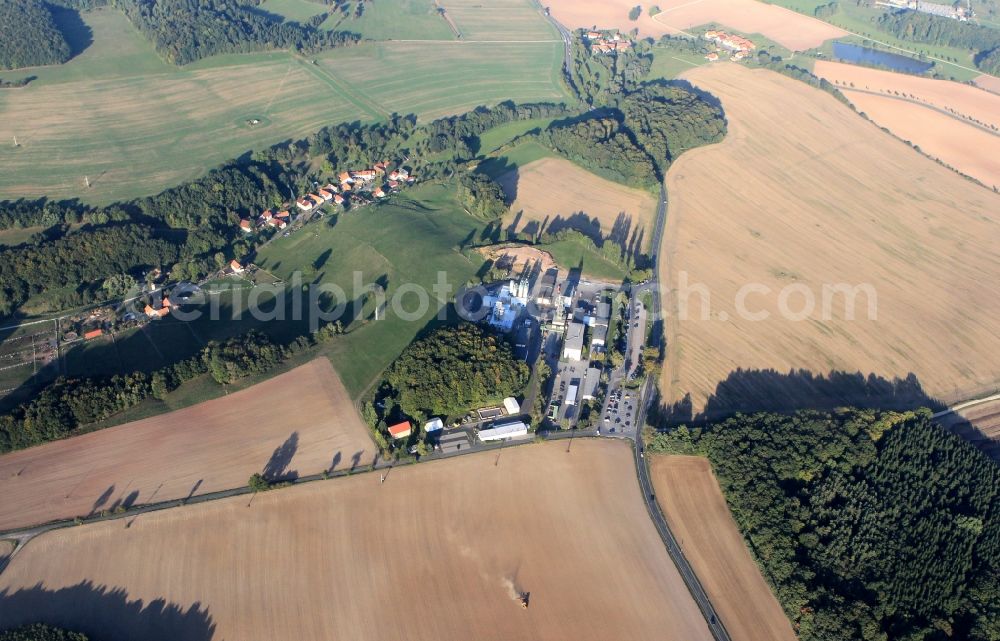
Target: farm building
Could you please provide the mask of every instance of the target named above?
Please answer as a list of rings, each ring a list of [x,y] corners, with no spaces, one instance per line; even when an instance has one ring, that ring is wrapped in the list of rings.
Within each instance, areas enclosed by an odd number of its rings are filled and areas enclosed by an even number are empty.
[[[582,359],[582,352],[584,337],[584,330],[585,326],[581,322],[574,321],[568,326],[563,349],[563,358],[578,361]]]
[[[444,428],[443,421],[439,418],[433,418],[424,425],[425,432],[431,432],[440,430]]]
[[[407,438],[411,433],[412,427],[409,421],[403,421],[403,422],[390,426],[388,429],[389,434],[395,439]]]
[[[520,405],[514,397],[508,397],[503,400],[503,405],[505,410],[508,415],[512,415],[520,413]]]
[[[83,339],[88,340],[99,337],[103,335],[103,330],[99,328],[84,332]]]
[[[528,432],[527,425],[520,421],[516,421],[495,426],[489,429],[481,430],[477,433],[480,441],[487,442],[527,436]]]

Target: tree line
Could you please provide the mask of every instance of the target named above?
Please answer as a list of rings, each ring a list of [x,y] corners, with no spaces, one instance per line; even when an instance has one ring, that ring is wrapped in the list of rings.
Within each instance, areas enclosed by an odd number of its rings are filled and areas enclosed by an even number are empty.
[[[67,61],[72,53],[62,33],[57,26],[48,5],[42,0],[0,0],[0,69],[8,69],[57,64]]]
[[[69,631],[43,624],[35,623],[0,632],[0,641],[88,641],[88,637],[81,633]]]
[[[833,412],[801,411],[792,415],[769,414],[738,415],[726,421],[692,429],[683,427],[660,433],[647,440],[651,451],[707,455],[747,544],[803,641],[887,641],[893,639],[996,641],[1000,626],[1000,468],[971,445],[932,422],[928,409],[899,413],[844,408]]]
[[[994,28],[913,11],[887,12],[878,19],[878,27],[892,34],[901,40],[953,47],[975,51],[974,62],[984,72],[996,75],[1000,73],[1000,31]]]
[[[260,332],[254,331],[220,342],[212,341],[196,355],[148,373],[136,372],[105,378],[60,377],[44,388],[32,399],[21,404],[8,413],[0,416],[0,453],[22,449],[68,436],[76,430],[99,423],[150,398],[161,399],[183,383],[207,374],[217,383],[226,384],[269,371],[288,358],[311,346],[328,341],[341,332],[339,325],[330,323],[312,335],[300,337],[287,344],[277,344]]]

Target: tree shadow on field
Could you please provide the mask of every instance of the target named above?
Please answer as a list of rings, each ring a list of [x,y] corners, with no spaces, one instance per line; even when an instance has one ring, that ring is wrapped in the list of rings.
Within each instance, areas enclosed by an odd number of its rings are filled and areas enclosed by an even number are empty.
[[[217,628],[206,607],[197,602],[186,608],[160,598],[144,603],[141,599],[129,600],[126,589],[99,586],[88,580],[69,587],[51,590],[39,583],[32,587],[13,591],[7,590],[0,591],[0,627],[7,629],[31,623],[42,623],[81,632],[90,638],[105,641],[130,641],[136,639],[147,641],[211,641]]]
[[[278,481],[288,481],[297,479],[298,475],[297,471],[287,469],[297,451],[299,437],[297,432],[293,432],[282,445],[275,449],[263,470],[262,475],[266,480],[271,482]]]
[[[737,413],[767,412],[788,413],[804,409],[827,410],[843,407],[852,407],[883,410],[906,410],[925,406],[937,412],[944,408],[944,404],[928,395],[923,389],[916,375],[910,372],[906,377],[889,379],[873,374],[864,375],[860,372],[831,371],[826,374],[818,374],[802,369],[782,373],[772,369],[760,370],[736,369],[717,385],[715,392],[708,399],[702,411],[695,413],[690,395],[671,405],[658,407],[657,424],[664,427],[686,423],[696,423],[722,419]]]
[[[52,4],[46,4],[57,27],[62,34],[70,49],[70,59],[77,57],[93,44],[93,31],[83,20],[78,10],[62,7]]]

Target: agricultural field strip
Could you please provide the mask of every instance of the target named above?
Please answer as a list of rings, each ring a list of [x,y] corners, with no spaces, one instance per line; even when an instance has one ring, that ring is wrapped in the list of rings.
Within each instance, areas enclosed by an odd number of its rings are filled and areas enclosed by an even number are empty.
[[[79,584],[79,572],[95,584],[124,589],[131,599],[150,601],[160,597],[183,608],[196,601],[209,614],[219,636],[244,639],[315,638],[339,626],[361,635],[357,639],[505,639],[518,638],[598,640],[619,637],[671,641],[708,641],[711,637],[635,492],[630,449],[619,442],[577,441],[570,457],[561,443],[529,444],[504,451],[501,459],[483,453],[444,463],[409,466],[391,473],[384,485],[363,474],[329,483],[316,483],[255,496],[248,511],[246,499],[235,498],[137,517],[125,535],[117,523],[96,524],[49,533],[32,541],[0,577],[0,590],[8,591],[0,615],[18,624],[21,616],[50,617],[49,611],[6,607],[25,590],[54,590]],[[114,639],[125,625],[97,607],[74,611],[64,603],[60,615],[110,630]],[[431,593],[449,595],[452,606],[447,617],[427,617],[425,600],[408,598],[416,587]],[[321,616],[305,617],[275,601],[276,592],[298,601],[311,595],[325,606],[310,609]],[[544,535],[553,531],[575,531],[596,525],[593,536],[569,541]],[[151,641],[177,638],[176,630],[147,627],[137,632]],[[400,551],[417,540],[421,552],[418,563],[398,563]],[[300,569],[293,582],[275,592],[274,580],[291,564]],[[370,617],[386,601],[400,604],[398,617]],[[403,518],[414,501],[423,501],[427,519]],[[210,523],[218,536],[186,536],[200,523]],[[168,537],[175,545],[175,554],[151,554]],[[114,546],[117,563],[104,563],[103,546]],[[530,592],[530,608],[520,610],[516,596]],[[290,545],[262,547],[260,540],[285,540]],[[233,581],[247,588],[234,600]],[[362,513],[380,514],[379,518],[353,518]],[[165,580],[167,576],[184,576],[183,582]]]

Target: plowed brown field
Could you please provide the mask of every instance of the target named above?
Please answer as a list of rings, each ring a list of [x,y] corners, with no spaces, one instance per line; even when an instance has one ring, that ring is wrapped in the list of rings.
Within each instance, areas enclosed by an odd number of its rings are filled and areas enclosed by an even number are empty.
[[[947,402],[975,396],[1000,381],[1000,299],[995,295],[1000,276],[1000,197],[925,158],[862,119],[825,92],[771,72],[722,63],[685,72],[685,79],[721,98],[730,129],[723,143],[688,152],[671,167],[666,180],[670,201],[661,265],[663,282],[673,290],[686,283],[706,286],[710,296],[710,314],[703,316],[700,292],[665,297],[669,351],[662,382],[667,399],[676,402],[690,391],[696,411],[728,391],[717,386],[727,378],[768,385],[768,390],[753,389],[739,406],[749,410],[765,390],[778,397],[803,376],[785,376],[793,368],[820,374],[839,371],[892,378],[913,375],[925,393]],[[843,293],[825,296],[823,288],[842,284],[865,287],[857,296],[853,322]],[[776,370],[773,375],[748,379],[739,369]],[[689,301],[687,320],[678,319],[682,299]],[[737,302],[742,289],[745,296],[741,314]],[[808,401],[788,393],[791,403]],[[869,301],[875,301],[875,314],[870,316]]]
[[[600,177],[564,159],[543,157],[500,177],[499,181],[507,194],[517,194],[503,223],[519,231],[557,231],[564,228],[574,228],[596,237],[610,238],[627,249],[636,243],[641,251],[650,239],[650,228],[656,211],[656,199],[650,192],[628,187]]]
[[[707,459],[687,456],[653,456],[651,460],[651,477],[657,500],[671,528],[731,637],[732,641],[796,641],[796,636],[788,619],[751,556],[730,512]]]
[[[61,624],[110,641],[126,639],[203,641],[211,627],[215,639],[323,641],[331,639],[406,641],[612,640],[710,641],[708,628],[652,525],[638,491],[630,449],[624,443],[577,440],[568,453],[565,443],[544,443],[473,455],[394,469],[381,484],[379,474],[362,474],[257,495],[249,506],[245,496],[139,516],[127,531],[119,520],[48,533],[32,541],[0,577],[0,620],[13,625],[32,619]],[[126,601],[150,603],[159,598],[185,615],[141,617],[136,608],[98,606]],[[511,592],[530,592],[529,609],[522,609]],[[101,588],[119,592],[110,599],[94,592]]]
[[[658,37],[665,34],[675,34],[700,25],[716,23],[747,34],[759,33],[792,50],[800,51],[818,46],[827,40],[846,35],[845,31],[827,23],[778,6],[752,0],[670,0],[655,3],[663,10],[653,17],[649,17],[646,4],[637,21],[629,21],[628,11],[637,4],[631,0],[553,0],[545,4],[551,7],[552,15],[569,28],[616,28],[627,31],[638,27],[640,36]]]
[[[323,357],[250,388],[181,410],[0,456],[0,530],[89,514],[123,504],[145,503],[243,486],[251,474],[268,468],[275,476],[313,474],[336,465],[339,470],[357,463],[369,464],[376,451],[367,430],[329,361]]]

